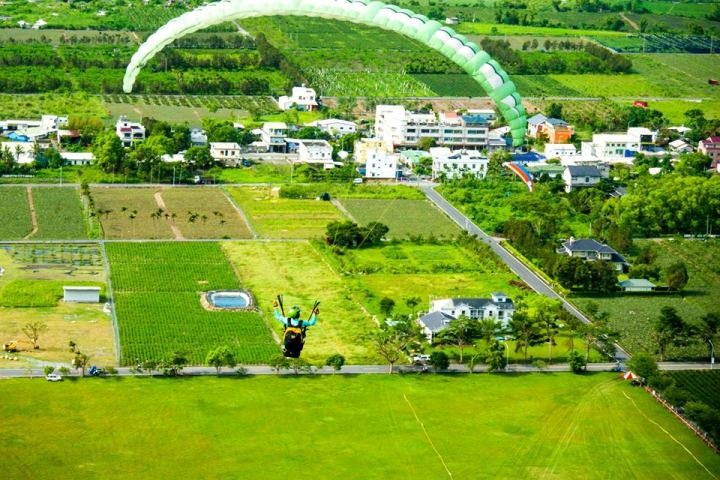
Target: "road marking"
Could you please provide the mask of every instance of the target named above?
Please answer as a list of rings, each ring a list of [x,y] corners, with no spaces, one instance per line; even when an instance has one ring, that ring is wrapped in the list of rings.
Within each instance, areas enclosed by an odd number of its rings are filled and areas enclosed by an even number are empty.
[[[404,399],[405,399],[414,415],[417,422],[421,427],[429,443],[436,454],[440,460],[443,466],[450,478],[454,478],[452,474],[439,451],[435,446],[426,429],[424,425],[419,418],[413,406],[405,394],[403,394]]]
[[[718,477],[711,472],[688,448],[665,429],[655,421],[651,419],[636,405],[635,401],[631,398],[623,391],[623,395],[629,400],[630,400],[635,407],[646,420],[654,424],[670,437],[674,441],[680,445],[699,465],[703,467],[706,471],[712,478],[717,479]]]

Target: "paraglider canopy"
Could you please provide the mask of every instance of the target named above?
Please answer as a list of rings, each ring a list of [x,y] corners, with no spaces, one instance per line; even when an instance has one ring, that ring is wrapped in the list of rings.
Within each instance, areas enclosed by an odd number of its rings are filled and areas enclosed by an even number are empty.
[[[429,47],[438,51],[457,64],[478,82],[495,103],[510,127],[514,147],[523,145],[526,126],[526,113],[514,84],[500,65],[478,46],[463,36],[436,21],[402,8],[379,1],[354,0],[224,0],[205,5],[171,20],[148,38],[133,56],[127,68],[123,84],[124,91],[129,93],[141,68],[157,53],[173,41],[186,35],[213,25],[242,18],[283,15],[318,17],[354,22],[393,31],[418,41]]]

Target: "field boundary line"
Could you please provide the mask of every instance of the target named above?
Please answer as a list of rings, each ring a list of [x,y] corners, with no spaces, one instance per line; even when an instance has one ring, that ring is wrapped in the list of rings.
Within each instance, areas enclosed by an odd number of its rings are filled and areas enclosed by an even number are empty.
[[[445,470],[450,478],[453,478],[453,474],[449,469],[444,459],[434,444],[425,427],[423,423],[419,418],[415,409],[405,394],[403,392],[403,397],[409,406],[417,422],[421,427],[429,443],[436,454],[440,460]]]
[[[712,478],[717,479],[718,477],[711,472],[685,445],[677,439],[659,424],[653,420],[648,417],[637,405],[635,401],[627,395],[627,393],[623,391],[623,395],[627,398],[644,418],[649,422],[654,424],[666,434],[674,441],[678,444],[709,474]]]
[[[37,233],[39,229],[38,226],[37,219],[32,192],[32,186],[27,186],[26,188],[28,200],[29,211],[31,219],[32,229],[22,240],[28,240]]]
[[[116,304],[114,300],[114,292],[112,286],[110,271],[110,265],[106,251],[105,242],[101,240],[98,242],[103,260],[106,276],[106,282],[108,289],[108,294],[110,301],[110,311],[114,335],[116,356],[117,361],[119,366],[121,363],[121,356],[119,336],[119,331],[116,313]]]
[[[339,200],[333,198],[332,200],[331,198],[331,203],[342,213],[347,216],[348,219],[355,223],[359,223],[357,221],[347,209],[343,206]]]

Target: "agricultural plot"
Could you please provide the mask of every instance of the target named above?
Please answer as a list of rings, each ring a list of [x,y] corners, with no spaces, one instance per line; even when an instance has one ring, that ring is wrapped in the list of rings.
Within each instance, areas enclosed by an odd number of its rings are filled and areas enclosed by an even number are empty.
[[[110,243],[107,247],[115,296],[115,304],[120,336],[121,364],[126,365],[149,360],[159,360],[168,357],[175,352],[184,352],[191,364],[203,364],[207,353],[218,346],[226,345],[235,351],[237,360],[242,363],[266,363],[275,354],[279,352],[261,315],[253,311],[210,311],[203,308],[200,302],[202,293],[213,290],[243,288],[219,245],[215,243],[184,243]]]
[[[178,212],[176,218],[170,219],[175,232],[184,238],[202,239],[223,238],[248,238],[252,236],[247,225],[240,212],[231,202],[220,188],[165,188],[155,194],[157,200],[163,202],[167,215],[173,215],[169,212]]]
[[[678,387],[690,394],[690,398],[695,401],[700,401],[720,411],[720,398],[717,394],[720,390],[720,370],[706,371],[689,371],[682,371],[666,372],[674,380]]]
[[[306,314],[316,298],[321,301],[320,314],[317,326],[310,328],[302,358],[314,363],[322,363],[330,354],[341,353],[349,362],[358,364],[375,363],[381,360],[365,340],[366,335],[377,327],[374,321],[348,290],[348,285],[326,264],[321,255],[305,242],[246,242],[240,243],[223,243],[223,248],[246,285],[255,295],[259,306],[268,318],[277,334],[282,334],[282,325],[272,317],[272,304],[277,294],[283,294],[286,306],[299,305]]]
[[[244,187],[240,188],[229,188],[228,191],[247,215],[250,222],[258,235],[265,238],[280,238],[291,239],[319,237],[324,234],[327,224],[343,218],[342,214],[332,203],[318,200],[292,199],[278,198],[278,192],[268,187]]]
[[[720,270],[717,259],[717,254],[720,244],[717,240],[699,241],[664,240],[652,243],[658,251],[657,264],[663,268],[674,261],[681,260],[688,266],[689,282],[681,294],[667,296],[659,295],[631,295],[607,297],[578,297],[573,301],[583,308],[590,302],[598,303],[601,311],[609,312],[609,322],[622,333],[621,343],[631,352],[646,351],[654,352],[656,348],[653,338],[652,325],[660,315],[661,308],[667,306],[675,308],[683,319],[692,324],[697,324],[699,318],[707,313],[718,311],[717,294],[720,290]],[[668,357],[681,359],[688,358],[707,360],[709,356],[708,346],[700,343],[684,347],[668,347]]]
[[[39,361],[61,362],[66,363],[72,360],[67,348],[68,341],[73,338],[81,347],[83,352],[91,356],[91,362],[103,365],[115,364],[114,339],[110,317],[102,308],[102,304],[75,304],[62,302],[64,285],[101,287],[101,302],[108,296],[105,287],[105,273],[98,245],[22,243],[0,245],[0,266],[4,269],[0,279],[0,337],[3,341],[18,340],[21,351],[13,357],[17,360],[0,359],[0,366],[11,367],[37,365]],[[27,323],[41,320],[47,325],[47,330],[41,334],[39,341],[40,350],[33,349],[31,341],[21,330]]]
[[[342,199],[341,203],[355,221],[362,226],[373,221],[380,222],[388,226],[390,230],[388,236],[396,239],[419,235],[441,237],[449,237],[459,233],[459,227],[427,200],[402,200],[396,199],[390,200],[368,199]]]
[[[132,188],[92,187],[91,192],[95,201],[95,208],[102,226],[105,238],[110,239],[166,239],[175,237],[171,228],[173,217],[166,219],[163,214],[159,219],[156,215],[160,207],[154,196],[157,190],[149,188]],[[184,212],[166,212],[170,214],[174,213],[178,216],[187,214]]]
[[[293,476],[300,479],[323,478],[410,478],[420,480],[448,477],[448,470],[454,478],[536,478],[546,472],[559,479],[658,478],[703,479],[720,470],[720,458],[644,391],[633,387],[610,374],[586,375],[557,374],[553,375],[477,375],[472,377],[367,375],[354,378],[331,376],[294,378],[256,377],[245,379],[193,378],[179,381],[127,378],[111,381],[45,382],[14,379],[0,382],[2,424],[15,434],[4,448],[7,477],[71,478],[215,478],[235,476],[250,480]],[[311,462],[306,455],[278,455],[277,445],[293,444],[299,438],[314,448]],[[86,456],[100,444],[113,455],[96,455],[90,463]],[[467,438],[481,431],[486,441],[482,448]],[[296,414],[288,421],[288,396]],[[40,437],[46,444],[43,449],[33,448]],[[45,401],[42,409],[35,408],[38,397]],[[352,431],[352,445],[347,444],[348,431]]]
[[[63,240],[87,238],[83,211],[78,191],[73,187],[40,187],[31,189],[35,213],[38,225],[38,231],[30,238],[35,239],[59,239]]]
[[[411,76],[426,85],[430,89],[438,96],[446,96],[482,97],[487,95],[480,85],[470,76],[466,74],[415,74]]]
[[[27,189],[24,187],[2,187],[0,190],[0,216],[3,220],[0,224],[0,239],[9,240],[13,240],[22,239],[32,231],[32,224],[28,200]]]

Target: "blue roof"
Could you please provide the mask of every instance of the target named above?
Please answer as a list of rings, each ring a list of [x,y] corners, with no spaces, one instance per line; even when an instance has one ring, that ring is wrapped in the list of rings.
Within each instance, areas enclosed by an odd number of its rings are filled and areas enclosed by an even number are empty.
[[[462,118],[466,123],[471,124],[484,124],[489,123],[489,115],[474,114],[470,115],[463,115]]]
[[[536,152],[529,152],[525,153],[518,153],[512,154],[513,161],[517,163],[522,163],[535,162],[545,160],[546,157]]]

